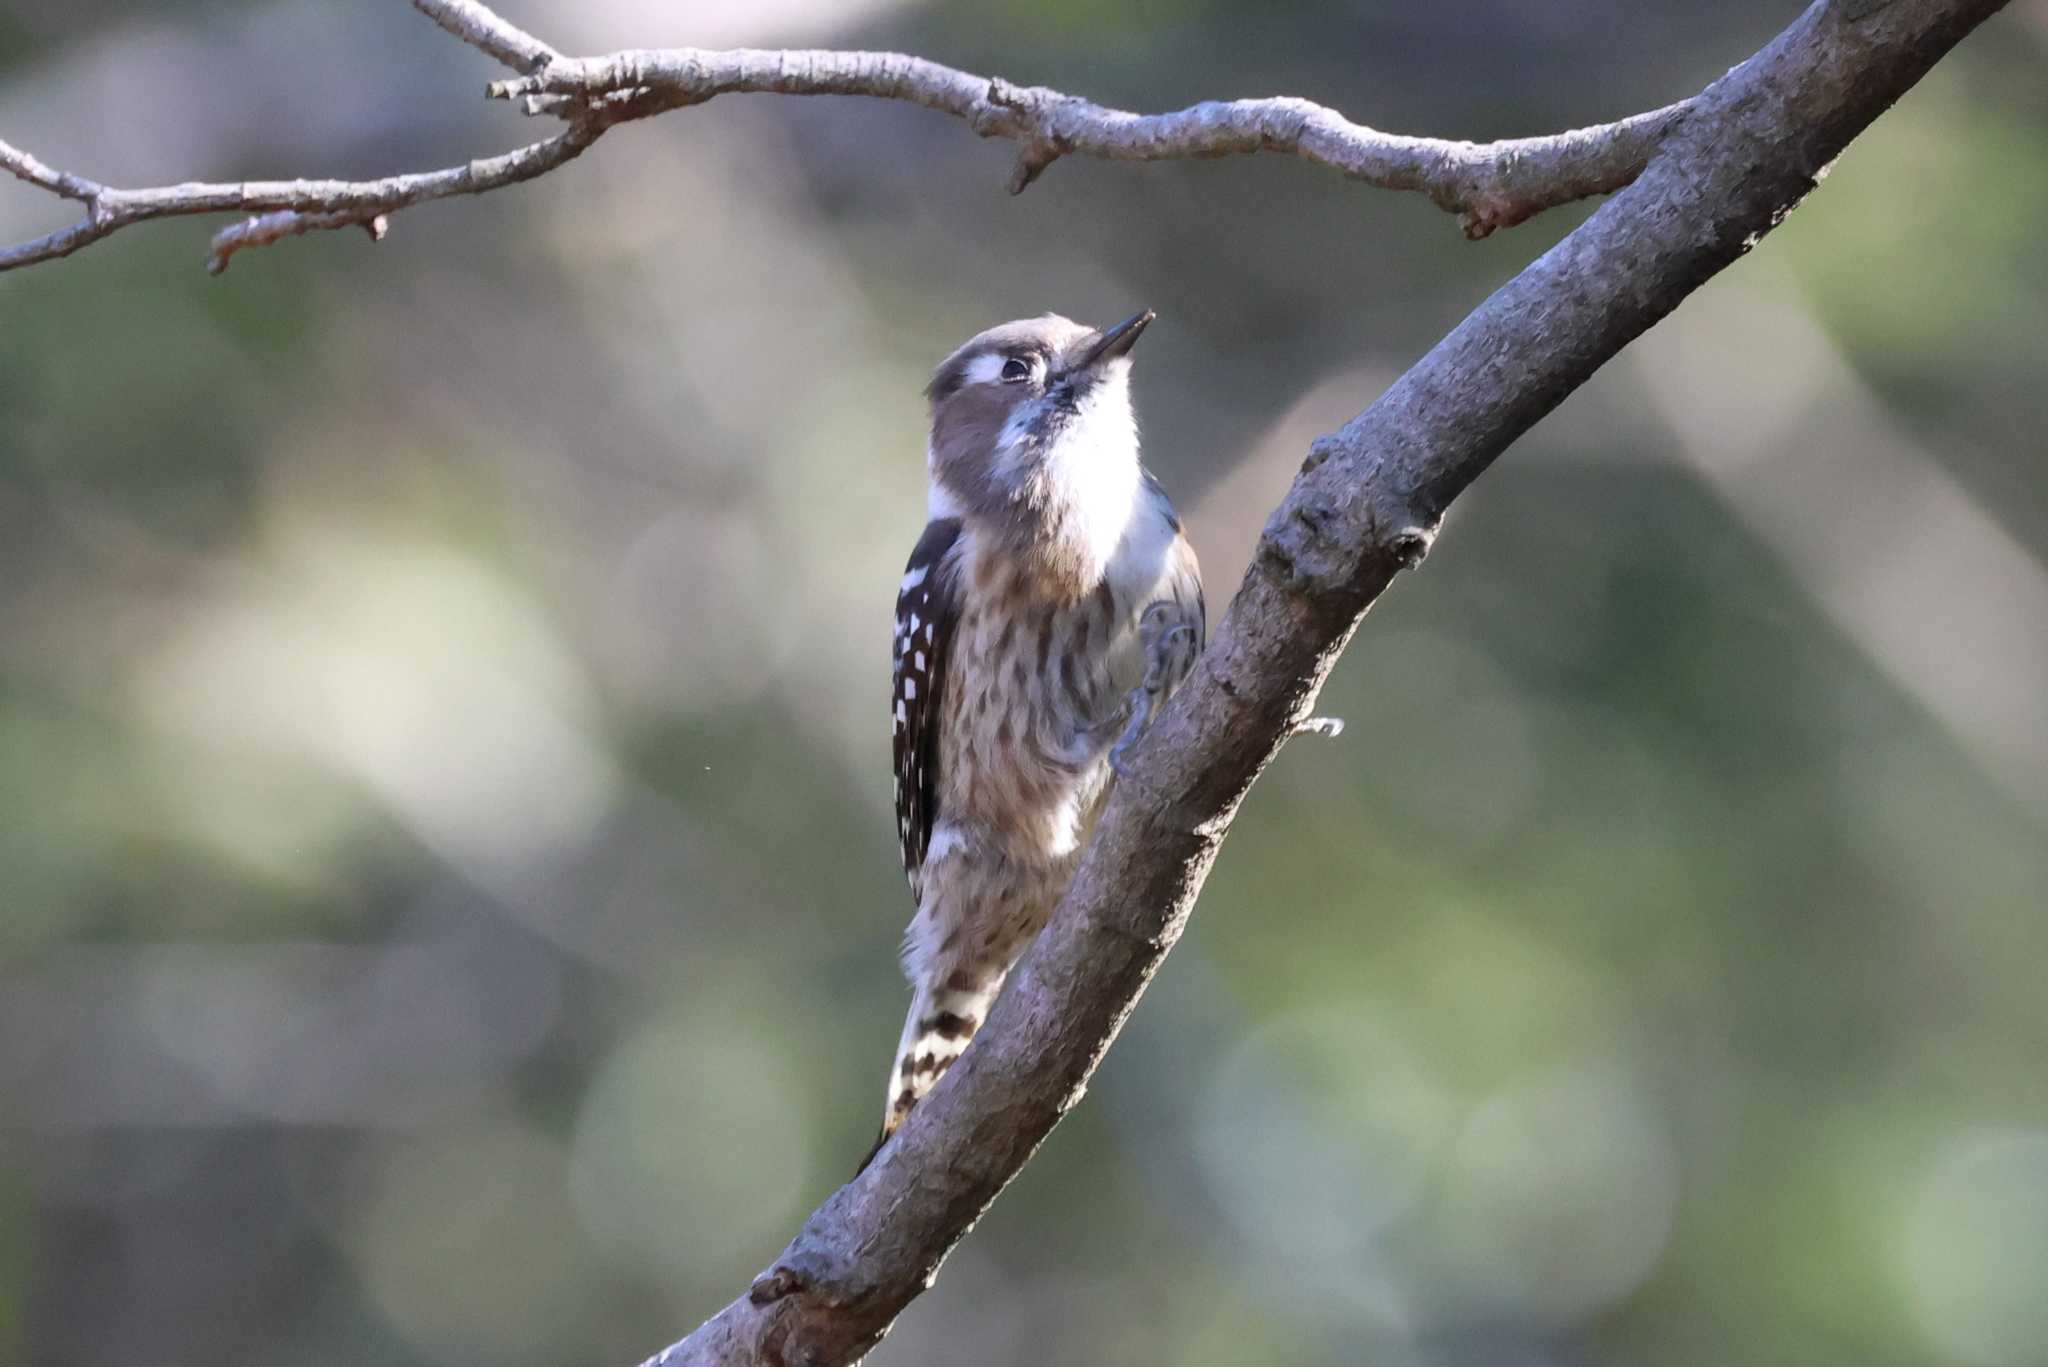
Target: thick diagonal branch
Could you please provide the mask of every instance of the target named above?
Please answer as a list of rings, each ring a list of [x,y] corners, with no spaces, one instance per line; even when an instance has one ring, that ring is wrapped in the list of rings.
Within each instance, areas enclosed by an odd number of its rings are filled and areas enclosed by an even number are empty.
[[[868,1350],[1079,1096],[1160,962],[1177,940],[1227,828],[1252,782],[1310,710],[1321,683],[1373,600],[1428,550],[1445,509],[1506,447],[1694,289],[1748,250],[1799,202],[1845,145],[2004,0],[1820,0],[1757,56],[1707,89],[1642,177],[1485,302],[1361,415],[1312,447],[1299,478],[1268,523],[1251,567],[1193,676],[1163,713],[1117,789],[1071,889],[967,1052],[861,1175],[827,1200],[752,1290],[654,1361],[661,1364],[844,1364]]]

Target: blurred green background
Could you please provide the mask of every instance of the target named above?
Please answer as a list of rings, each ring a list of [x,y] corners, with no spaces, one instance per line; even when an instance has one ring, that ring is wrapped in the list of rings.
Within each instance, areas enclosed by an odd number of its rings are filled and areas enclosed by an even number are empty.
[[[0,1361],[30,1364],[629,1364],[743,1289],[871,1138],[905,998],[892,955],[910,905],[894,855],[884,706],[893,587],[922,519],[922,378],[971,331],[1048,307],[1096,321],[1158,308],[1136,375],[1150,461],[1187,513],[1220,609],[1301,454],[1588,209],[1567,209],[1473,245],[1436,209],[1276,157],[1144,167],[1064,160],[1021,199],[1002,194],[1011,150],[910,106],[735,97],[615,133],[582,161],[530,187],[400,214],[386,243],[330,233],[243,255],[219,281],[199,269],[212,220],[139,227],[62,263],[0,278]],[[1430,562],[1377,608],[1325,694],[1346,735],[1290,746],[1247,805],[1186,937],[1078,1111],[875,1354],[886,1364],[2048,1364],[2048,256],[2048,2],[2024,0],[1981,31],[1856,145],[1791,222],[1546,420],[1457,506]],[[1299,93],[1385,128],[1487,139],[1602,121],[1690,94],[1791,21],[1795,0],[961,4],[522,2],[507,14],[571,52],[663,44],[891,46],[1144,109],[1238,94]],[[114,184],[414,170],[500,150],[540,131],[479,94],[493,67],[395,1],[64,5],[0,1],[0,137]],[[0,237],[59,227],[72,208],[5,182]]]

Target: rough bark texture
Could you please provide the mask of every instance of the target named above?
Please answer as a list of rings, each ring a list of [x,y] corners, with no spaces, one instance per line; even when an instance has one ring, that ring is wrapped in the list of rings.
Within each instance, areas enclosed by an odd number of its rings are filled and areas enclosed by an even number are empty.
[[[1180,932],[1239,802],[1298,722],[1363,613],[1398,571],[1425,555],[1444,508],[1512,442],[1622,348],[1774,227],[1820,179],[1832,158],[2003,0],[1821,0],[1758,55],[1707,89],[1636,182],[1489,299],[1363,413],[1313,447],[1289,495],[1272,517],[1243,583],[1191,679],[1170,704],[1116,792],[1072,888],[973,1045],[867,1169],[823,1204],[755,1288],[653,1361],[663,1364],[841,1364],[864,1355],[1083,1091],[1089,1076]]]

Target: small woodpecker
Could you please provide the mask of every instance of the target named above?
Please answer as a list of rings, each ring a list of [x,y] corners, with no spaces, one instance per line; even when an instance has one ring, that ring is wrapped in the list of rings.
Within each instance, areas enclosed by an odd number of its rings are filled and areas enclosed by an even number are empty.
[[[1101,331],[1053,314],[994,327],[969,341],[940,364],[926,392],[931,405],[928,522],[909,559],[896,606],[892,708],[896,803],[902,859],[916,906],[901,955],[914,995],[888,1085],[882,1131],[871,1157],[968,1045],[1013,965],[1064,893],[1116,772],[1205,644],[1205,607],[1197,560],[1163,487],[1142,467],[1128,384],[1131,349],[1155,315],[1148,310]]]

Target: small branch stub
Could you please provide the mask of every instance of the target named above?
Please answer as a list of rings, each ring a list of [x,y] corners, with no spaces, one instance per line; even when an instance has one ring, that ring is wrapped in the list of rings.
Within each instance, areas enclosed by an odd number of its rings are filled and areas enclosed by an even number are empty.
[[[1049,142],[1036,142],[1028,145],[1021,150],[1014,164],[1007,188],[1011,195],[1019,195],[1062,155],[1059,149]]]
[[[389,231],[389,214],[354,212],[327,214],[283,210],[248,218],[216,233],[211,242],[206,267],[209,274],[218,276],[225,271],[233,254],[246,248],[271,244],[287,236],[351,226],[362,226],[373,242],[381,242]]]
[[[1391,545],[1394,554],[1405,569],[1414,570],[1421,565],[1433,545],[1435,530],[1418,527],[1408,527],[1396,534]]]
[[[771,1304],[803,1289],[804,1284],[799,1276],[789,1268],[778,1265],[756,1279],[749,1288],[749,1300],[757,1306]]]

